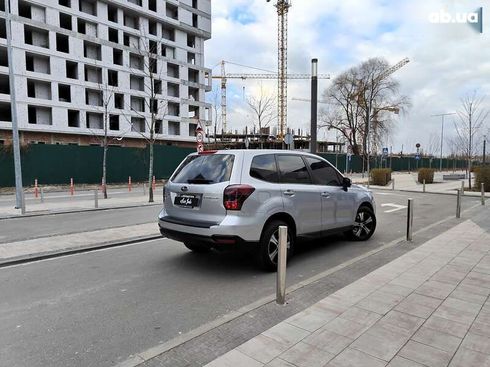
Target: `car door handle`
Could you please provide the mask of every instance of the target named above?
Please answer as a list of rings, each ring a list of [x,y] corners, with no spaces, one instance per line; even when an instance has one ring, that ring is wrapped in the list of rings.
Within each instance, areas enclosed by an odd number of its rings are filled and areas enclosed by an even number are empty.
[[[295,194],[296,193],[292,190],[287,190],[283,192],[284,195],[289,196],[294,196]]]
[[[326,192],[322,192],[321,195],[323,198],[328,198],[330,197],[330,193]]]

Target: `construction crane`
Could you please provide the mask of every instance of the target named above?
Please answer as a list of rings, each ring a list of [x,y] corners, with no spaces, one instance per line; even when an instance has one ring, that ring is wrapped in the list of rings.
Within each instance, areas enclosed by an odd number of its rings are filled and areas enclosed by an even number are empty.
[[[227,79],[238,79],[242,80],[253,79],[280,79],[278,74],[270,72],[264,73],[226,73],[226,64],[234,64],[239,66],[251,68],[247,66],[233,63],[222,60],[221,63],[221,75],[213,75],[212,78],[221,80],[221,112],[222,124],[224,132],[227,133]],[[286,79],[311,79],[311,74],[286,74]],[[330,74],[319,74],[318,79],[330,79]],[[257,68],[253,68],[258,70],[267,71]]]
[[[288,33],[288,12],[291,5],[291,0],[277,0],[274,5],[277,9],[278,17],[278,111],[279,135],[279,139],[284,138],[284,131],[287,124],[287,55]]]

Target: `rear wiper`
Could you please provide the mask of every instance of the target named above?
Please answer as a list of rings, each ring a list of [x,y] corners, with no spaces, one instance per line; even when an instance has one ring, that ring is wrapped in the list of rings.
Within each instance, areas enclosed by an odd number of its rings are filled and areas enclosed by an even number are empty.
[[[213,180],[205,179],[195,178],[197,179],[190,179],[186,181],[190,184],[209,184],[214,182]]]

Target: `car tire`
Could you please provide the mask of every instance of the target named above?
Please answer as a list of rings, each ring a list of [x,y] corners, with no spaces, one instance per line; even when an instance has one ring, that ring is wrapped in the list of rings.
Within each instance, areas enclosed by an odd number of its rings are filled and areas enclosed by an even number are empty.
[[[376,218],[375,214],[372,209],[367,206],[363,205],[358,209],[355,219],[355,223],[351,230],[345,232],[346,236],[350,239],[356,241],[365,241],[369,239],[373,234],[376,228]]]
[[[279,237],[279,226],[288,226],[285,222],[278,220],[274,220],[266,224],[262,233],[259,245],[258,254],[258,265],[264,270],[272,272],[277,270],[277,264],[278,248],[277,248]],[[288,251],[287,255],[288,259],[292,256],[294,248],[294,236],[289,226],[288,228]]]
[[[210,252],[211,248],[208,246],[201,244],[197,243],[193,243],[185,242],[184,244],[187,248],[193,252],[198,253],[205,253]]]

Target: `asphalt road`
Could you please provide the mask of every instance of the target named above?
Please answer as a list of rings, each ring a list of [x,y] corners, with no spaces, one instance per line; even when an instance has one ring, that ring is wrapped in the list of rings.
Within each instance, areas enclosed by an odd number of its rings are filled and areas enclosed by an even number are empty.
[[[134,354],[176,337],[218,317],[275,292],[275,275],[259,272],[250,258],[238,253],[214,253],[203,255],[191,254],[181,244],[168,240],[161,240],[59,258],[0,269],[0,364],[7,366],[112,366]],[[409,195],[415,199],[415,230],[454,215],[455,196],[381,192],[376,195],[378,210],[378,228],[374,236],[365,243],[349,242],[340,237],[327,238],[302,246],[288,266],[288,287],[400,237],[405,234],[406,212],[401,206],[405,205]],[[464,198],[463,209],[478,203],[478,198]]]

